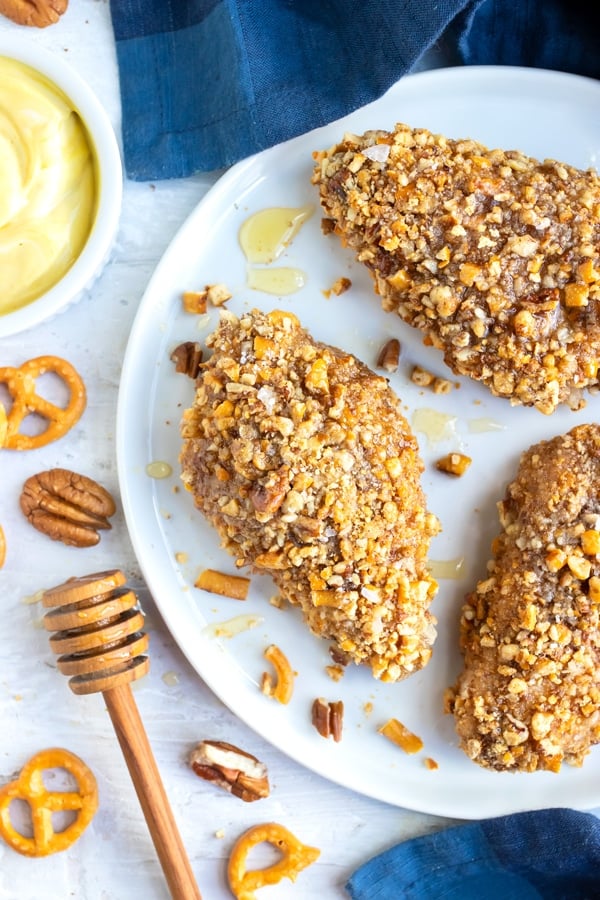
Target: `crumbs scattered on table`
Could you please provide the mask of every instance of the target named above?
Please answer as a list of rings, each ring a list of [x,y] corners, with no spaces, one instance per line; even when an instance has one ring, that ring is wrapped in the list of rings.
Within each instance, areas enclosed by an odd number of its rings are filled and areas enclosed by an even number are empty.
[[[332,294],[339,296],[349,290],[352,285],[351,279],[344,277],[339,277],[329,289],[323,291],[324,296],[328,298]]]
[[[472,462],[472,458],[462,453],[452,452],[437,460],[435,464],[436,469],[453,476],[460,477],[465,474]]]
[[[182,298],[183,307],[185,312],[193,314],[205,314],[207,311],[207,305],[209,304],[214,307],[219,307],[225,304],[233,295],[226,286],[220,282],[216,284],[206,285],[203,291],[187,291],[183,293]]]
[[[410,378],[413,383],[422,387],[429,387],[436,394],[441,395],[449,393],[452,390],[453,384],[450,380],[440,377],[418,365],[415,365],[411,372]],[[458,388],[460,383],[455,383],[454,386]]]
[[[329,665],[324,668],[327,674],[333,681],[337,682],[341,680],[345,672],[345,668],[339,665]]]
[[[425,766],[428,770],[433,771],[439,769],[439,765],[433,758],[429,757],[425,757],[423,761]]]

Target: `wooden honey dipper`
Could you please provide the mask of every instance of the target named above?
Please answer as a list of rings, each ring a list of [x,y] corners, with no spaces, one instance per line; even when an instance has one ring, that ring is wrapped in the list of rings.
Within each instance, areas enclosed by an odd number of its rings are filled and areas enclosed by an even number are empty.
[[[50,638],[51,649],[59,655],[57,663],[60,672],[69,676],[69,685],[76,694],[102,693],[172,896],[176,900],[200,900],[201,896],[176,824],[130,685],[149,670],[149,659],[145,654],[150,639],[143,632],[144,617],[137,605],[137,596],[125,586],[125,577],[120,570],[110,570],[68,580],[44,592],[42,599],[44,607],[53,609],[44,616],[45,629],[56,633]]]

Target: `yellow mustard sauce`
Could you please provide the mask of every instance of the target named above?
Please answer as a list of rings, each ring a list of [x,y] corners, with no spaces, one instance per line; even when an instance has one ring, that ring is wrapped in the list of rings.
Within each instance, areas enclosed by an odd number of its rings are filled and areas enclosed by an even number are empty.
[[[0,58],[0,315],[19,309],[39,297],[60,280],[78,257],[89,235],[95,215],[97,199],[97,180],[93,154],[86,130],[79,116],[63,93],[33,69],[12,59]]]

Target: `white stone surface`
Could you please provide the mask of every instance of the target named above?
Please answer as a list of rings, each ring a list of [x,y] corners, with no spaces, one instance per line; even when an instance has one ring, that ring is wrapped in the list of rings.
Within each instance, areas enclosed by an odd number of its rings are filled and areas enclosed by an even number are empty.
[[[62,746],[81,756],[97,774],[101,802],[96,817],[81,839],[68,851],[42,859],[23,858],[0,841],[0,899],[5,900],[63,900],[71,896],[83,900],[160,900],[170,896],[101,695],[77,698],[57,670],[45,630],[41,626],[42,608],[25,600],[41,589],[61,583],[65,578],[120,567],[141,599],[151,637],[151,672],[133,690],[203,897],[209,900],[231,897],[224,878],[228,853],[237,835],[257,822],[280,821],[306,842],[322,849],[319,861],[301,874],[294,886],[287,880],[260,893],[267,898],[344,898],[344,882],[357,865],[403,838],[438,828],[443,821],[376,802],[330,783],[293,762],[233,716],[208,689],[176,647],[142,581],[119,507],[112,529],[94,549],[68,548],[33,530],[19,510],[18,499],[23,480],[36,472],[59,465],[94,477],[118,495],[115,449],[115,416],[121,363],[133,317],[150,275],[176,231],[213,181],[209,175],[153,184],[126,183],[120,229],[112,259],[88,296],[53,320],[26,333],[2,340],[0,365],[17,366],[32,356],[48,353],[64,356],[81,371],[88,389],[88,407],[82,420],[67,437],[42,449],[26,452],[3,451],[0,458],[0,518],[7,540],[7,562],[0,572],[2,633],[0,648],[0,785],[14,779],[27,758],[45,747]],[[18,33],[67,59],[97,93],[120,137],[120,104],[114,43],[107,0],[73,0],[60,22],[44,30],[24,29],[0,17],[0,33]],[[268,764],[272,789],[269,799],[248,805],[198,779],[186,765],[187,752],[197,741],[208,737],[227,740],[252,752]],[[252,860],[263,865],[267,855]]]

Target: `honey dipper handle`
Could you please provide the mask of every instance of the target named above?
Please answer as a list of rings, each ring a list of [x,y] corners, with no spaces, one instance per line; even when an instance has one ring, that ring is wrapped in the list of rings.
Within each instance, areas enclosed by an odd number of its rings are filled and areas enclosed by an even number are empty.
[[[166,794],[154,756],[129,684],[125,684],[105,691],[103,696],[140,803],[173,900],[201,900],[201,896]]]

